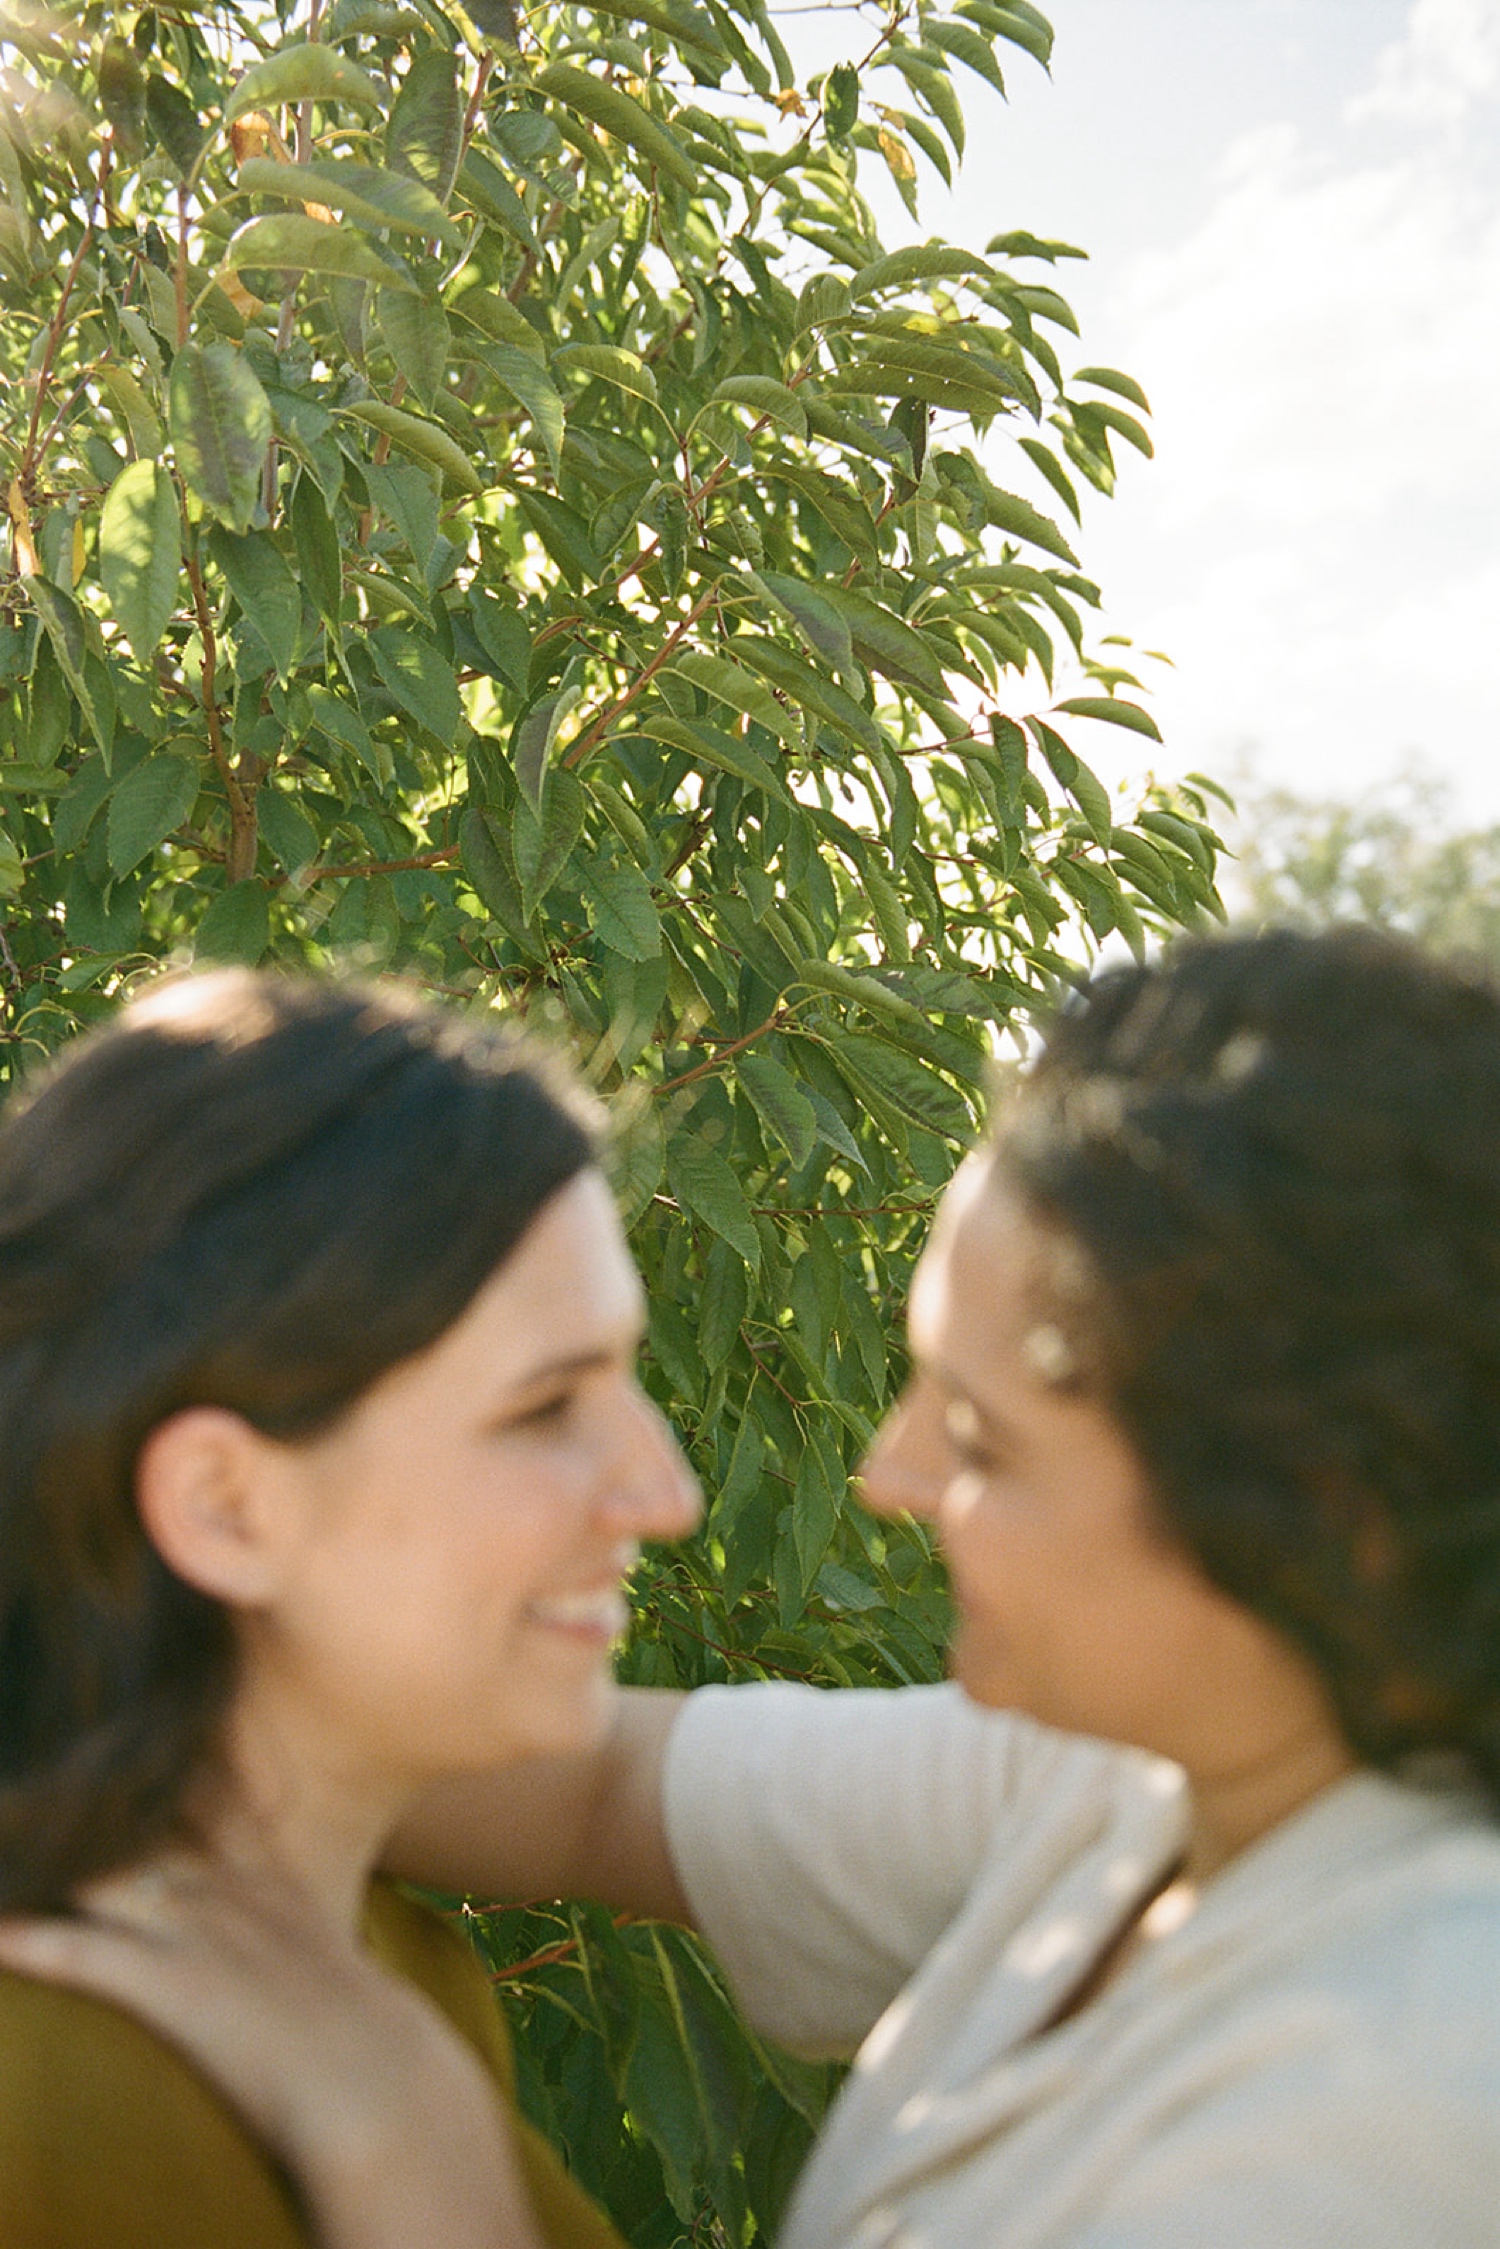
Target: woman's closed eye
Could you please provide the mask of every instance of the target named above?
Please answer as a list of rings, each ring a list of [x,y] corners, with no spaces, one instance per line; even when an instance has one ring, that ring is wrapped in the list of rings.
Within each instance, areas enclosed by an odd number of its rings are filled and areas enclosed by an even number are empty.
[[[966,1399],[952,1399],[944,1410],[944,1429],[950,1448],[964,1466],[975,1469],[993,1469],[999,1465],[994,1446],[988,1440],[976,1408]]]
[[[540,1397],[506,1419],[504,1426],[508,1429],[542,1431],[559,1428],[565,1424],[574,1408],[577,1397],[576,1389],[570,1385]]]

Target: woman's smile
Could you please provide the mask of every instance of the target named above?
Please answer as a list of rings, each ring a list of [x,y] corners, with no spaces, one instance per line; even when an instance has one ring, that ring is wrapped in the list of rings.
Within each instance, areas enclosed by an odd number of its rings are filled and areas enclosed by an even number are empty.
[[[618,1579],[612,1578],[605,1584],[533,1598],[522,1611],[525,1623],[574,1639],[592,1647],[607,1647],[622,1637],[629,1624],[630,1608]]]

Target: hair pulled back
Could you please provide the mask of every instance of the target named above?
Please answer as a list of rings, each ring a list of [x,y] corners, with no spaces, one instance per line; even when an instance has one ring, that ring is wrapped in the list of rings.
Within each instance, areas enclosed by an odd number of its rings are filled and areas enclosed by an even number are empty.
[[[1062,1245],[1075,1296],[1077,1353],[1142,1455],[1167,1523],[1223,1589],[1282,1629],[1319,1667],[1352,1747],[1368,1762],[1391,1767],[1418,1750],[1457,1750],[1500,1799],[1500,992],[1479,970],[1443,963],[1402,940],[1353,926],[1311,936],[1287,933],[1183,943],[1159,964],[1101,973],[1064,1013],[996,1146],[1000,1169]]]
[[[171,1573],[145,1535],[133,1500],[135,1458],[152,1427],[186,1405],[217,1404],[287,1441],[323,1431],[385,1371],[436,1341],[515,1246],[548,1199],[595,1157],[592,1125],[580,1099],[534,1052],[402,993],[228,971],[156,985],[35,1081],[0,1123],[0,1910],[57,1908],[80,1881],[132,1860],[173,1827],[189,1779],[210,1758],[236,1675],[229,1612]]]

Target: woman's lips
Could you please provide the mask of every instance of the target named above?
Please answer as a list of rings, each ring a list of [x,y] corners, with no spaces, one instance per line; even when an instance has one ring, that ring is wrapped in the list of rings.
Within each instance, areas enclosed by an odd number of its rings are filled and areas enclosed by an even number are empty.
[[[568,1632],[582,1637],[611,1641],[622,1636],[629,1624],[630,1611],[623,1593],[616,1583],[605,1587],[538,1598],[527,1604],[526,1613],[529,1620],[546,1628]]]

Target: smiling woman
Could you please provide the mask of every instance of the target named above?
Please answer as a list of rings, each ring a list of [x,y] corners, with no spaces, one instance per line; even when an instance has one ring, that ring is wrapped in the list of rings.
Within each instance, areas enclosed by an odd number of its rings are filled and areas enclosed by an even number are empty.
[[[447,1774],[596,1745],[608,1720],[609,1657],[638,1540],[690,1528],[697,1496],[661,1423],[633,1382],[642,1305],[580,1098],[541,1057],[397,996],[229,973],[157,986],[37,1086],[0,1132],[0,1907],[86,1912],[125,1968],[112,1993],[193,2051],[234,2092],[238,2122],[165,2044],[94,1999],[0,1974],[0,2200],[6,2244],[280,2248],[306,2238],[283,2176],[243,2128],[262,2136],[320,2184],[320,2239],[410,2241],[412,2171],[378,2194],[384,2232],[341,2218],[342,2197],[381,2186],[382,2131],[418,2072],[448,2119],[431,2136],[415,2205],[446,2241],[598,2246],[614,2238],[534,2134],[495,2130],[511,2079],[498,2016],[469,1949],[428,1912],[368,1878],[386,1834],[415,1790]],[[382,2035],[352,2042],[313,2027],[309,2085],[236,2069],[257,1999],[298,1983],[358,1993]],[[247,1996],[216,2014],[188,1989],[193,1951],[254,1963]],[[77,1922],[35,1929],[54,1968]]]

